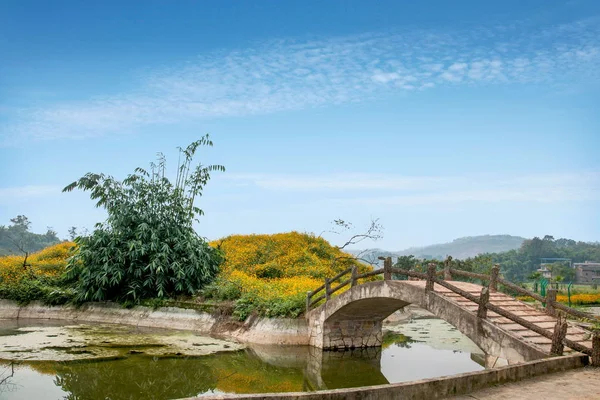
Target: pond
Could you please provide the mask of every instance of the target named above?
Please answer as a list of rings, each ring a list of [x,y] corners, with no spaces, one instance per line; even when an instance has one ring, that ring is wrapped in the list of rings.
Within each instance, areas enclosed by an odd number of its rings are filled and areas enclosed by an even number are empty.
[[[388,327],[383,347],[342,352],[325,352],[306,346],[251,346],[244,348],[238,344],[196,335],[190,332],[141,329],[122,326],[44,323],[33,321],[0,321],[0,386],[0,399],[75,399],[79,400],[156,399],[172,399],[220,393],[250,393],[319,390],[393,383],[479,370],[483,369],[484,354],[474,344],[445,322],[433,317],[403,321]],[[50,358],[62,361],[46,361]]]

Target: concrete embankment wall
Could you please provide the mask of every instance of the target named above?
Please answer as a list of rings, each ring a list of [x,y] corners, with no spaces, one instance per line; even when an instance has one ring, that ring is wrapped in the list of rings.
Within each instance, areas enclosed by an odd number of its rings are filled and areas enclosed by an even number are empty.
[[[243,323],[226,316],[218,316],[198,310],[169,307],[154,309],[139,306],[127,310],[118,304],[106,303],[88,303],[79,307],[69,306],[48,306],[35,302],[25,306],[19,306],[16,302],[5,300],[0,300],[0,319],[16,319],[61,320],[73,322],[82,322],[123,324],[142,327],[163,328],[189,330],[204,334],[228,338],[247,343],[293,345],[308,345],[307,323],[304,319],[290,319],[250,318]]]
[[[570,355],[539,360],[487,370],[444,377],[421,380],[403,383],[345,389],[327,390],[315,392],[306,392],[258,394],[223,395],[205,396],[180,400],[224,400],[228,399],[245,400],[256,400],[260,399],[271,400],[395,400],[426,400],[443,398],[449,396],[469,393],[473,391],[495,385],[518,381],[542,375],[584,367],[588,364],[588,357],[583,355]]]

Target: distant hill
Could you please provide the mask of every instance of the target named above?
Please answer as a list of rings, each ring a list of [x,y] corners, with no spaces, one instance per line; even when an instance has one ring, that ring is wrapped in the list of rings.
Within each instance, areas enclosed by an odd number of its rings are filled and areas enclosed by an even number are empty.
[[[363,252],[362,258],[369,259],[376,259],[380,256],[385,257],[389,256],[394,257],[406,255],[413,255],[417,258],[434,259],[445,259],[448,255],[458,259],[463,259],[476,256],[483,253],[497,253],[519,249],[526,239],[522,237],[509,235],[484,235],[480,236],[475,236],[458,238],[449,243],[435,244],[423,247],[416,247],[398,251],[389,251],[378,249],[368,249]],[[358,250],[354,250],[350,252],[356,254],[362,251]]]

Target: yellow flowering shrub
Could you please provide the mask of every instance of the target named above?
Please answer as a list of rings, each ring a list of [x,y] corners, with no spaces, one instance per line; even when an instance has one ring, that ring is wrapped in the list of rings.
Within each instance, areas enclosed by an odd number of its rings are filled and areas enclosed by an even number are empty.
[[[0,257],[0,282],[9,284],[18,282],[25,277],[46,277],[50,278],[60,276],[64,271],[69,257],[74,244],[73,242],[64,242],[48,247],[27,257],[27,268],[23,267],[24,256],[19,255],[15,255]]]
[[[587,293],[581,294],[571,294],[571,304],[576,305],[589,305],[600,304],[600,293]],[[557,298],[556,298],[559,303],[568,304],[569,300],[568,295],[564,294],[557,294]],[[517,296],[517,299],[523,301],[528,302],[532,302],[536,300],[528,296]]]
[[[571,295],[571,303],[577,305],[587,305],[600,304],[600,293],[596,293],[592,294],[575,294]],[[557,294],[557,301],[563,303],[568,303],[568,296],[563,294]]]
[[[361,263],[332,245],[322,238],[313,235],[294,232],[269,235],[234,235],[210,243],[211,246],[219,248],[224,252],[225,259],[215,284],[205,292],[210,297],[221,299],[237,300],[234,315],[242,320],[254,312],[267,316],[286,316],[295,317],[304,310],[306,293],[323,284],[324,278],[331,277],[355,264],[359,269],[359,274],[369,271],[373,268]],[[342,293],[347,287],[335,294]]]
[[[18,256],[10,255],[6,256],[0,257],[0,282],[10,283],[18,281],[25,273],[23,266],[23,256]]]
[[[210,243],[211,246],[219,248],[225,253],[225,261],[221,266],[221,273],[227,275],[234,271],[242,271],[252,276],[263,278],[277,278],[301,276],[322,279],[330,277],[351,266],[357,265],[362,272],[366,272],[370,267],[358,262],[350,255],[329,244],[325,239],[309,234],[294,232],[269,235],[234,235]]]

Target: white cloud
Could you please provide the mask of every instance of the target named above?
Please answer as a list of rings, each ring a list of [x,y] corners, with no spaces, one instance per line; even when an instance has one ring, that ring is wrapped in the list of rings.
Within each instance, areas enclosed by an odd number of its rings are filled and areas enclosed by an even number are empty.
[[[462,76],[452,73],[448,71],[446,71],[441,74],[440,75],[441,78],[447,81],[452,82],[459,82],[462,80]]]
[[[400,78],[400,75],[397,73],[388,73],[378,72],[373,75],[372,79],[376,82],[383,83],[388,83],[388,82],[396,80]]]
[[[264,189],[280,191],[315,191],[324,190],[333,191],[383,189],[412,190],[425,189],[433,187],[441,187],[463,181],[463,178],[432,177],[418,177],[370,174],[355,174],[311,175],[289,175],[267,174],[254,174],[240,175],[230,174],[223,177],[231,181],[250,183]]]
[[[369,174],[301,175],[255,174],[239,175],[230,175],[226,178],[236,185],[241,184],[252,185],[271,192],[294,192],[313,193],[317,196],[336,202],[372,205],[411,205],[445,203],[476,202],[496,203],[501,202],[527,202],[546,203],[587,201],[600,200],[600,173],[596,172],[582,173],[541,174],[518,176],[480,175],[466,176],[412,176]]]
[[[42,108],[7,111],[15,123],[1,127],[0,136],[4,145],[35,140],[63,138],[80,138],[132,131],[151,124],[185,122],[209,118],[262,114],[349,102],[364,101],[394,92],[461,84],[542,83],[546,85],[571,80],[597,79],[600,68],[600,22],[591,19],[535,32],[518,26],[482,28],[478,31],[460,32],[423,31],[400,33],[374,33],[304,42],[277,40],[241,50],[206,54],[188,63],[150,72],[140,78],[136,90],[75,102],[66,102]]]
[[[466,69],[468,65],[469,64],[463,63],[453,63],[448,69],[449,71],[453,71],[460,72]]]
[[[61,193],[62,187],[51,185],[29,185],[25,186],[0,188],[0,202],[15,201],[39,197],[46,197],[50,195],[56,195]]]

